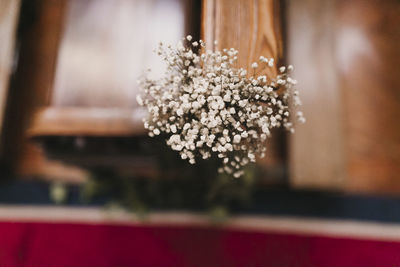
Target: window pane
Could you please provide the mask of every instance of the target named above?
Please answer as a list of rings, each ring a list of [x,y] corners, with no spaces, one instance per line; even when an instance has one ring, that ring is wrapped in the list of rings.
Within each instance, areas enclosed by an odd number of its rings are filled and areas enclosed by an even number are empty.
[[[162,72],[163,66],[161,61],[153,51],[159,41],[175,44],[184,35],[184,11],[183,2],[179,0],[84,0],[71,0],[69,4],[69,8],[62,41],[58,58],[55,85],[52,104],[58,106],[85,106],[130,108],[136,106],[137,79],[145,68],[151,67],[156,74]]]

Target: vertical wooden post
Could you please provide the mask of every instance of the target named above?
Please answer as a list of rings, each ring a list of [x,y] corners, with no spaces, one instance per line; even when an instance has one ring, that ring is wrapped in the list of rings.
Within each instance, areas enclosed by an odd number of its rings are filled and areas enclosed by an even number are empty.
[[[4,123],[4,130],[2,138],[3,143],[2,152],[2,160],[4,165],[9,167],[13,170],[24,173],[35,173],[40,171],[44,164],[43,156],[38,148],[27,142],[25,135],[25,131],[29,124],[35,110],[39,107],[48,103],[49,98],[52,88],[59,42],[62,30],[63,20],[66,9],[66,1],[44,0],[38,1],[24,1],[21,6],[21,16],[18,28],[19,55],[16,71],[10,85],[11,89],[7,98],[7,105]]]
[[[283,52],[281,28],[281,18],[280,7],[278,1],[272,0],[205,0],[203,4],[202,27],[202,38],[206,43],[208,49],[214,49],[234,48],[239,51],[237,66],[247,69],[250,73],[252,63],[259,60],[259,56],[264,56],[269,58],[273,57],[279,65],[282,60]],[[281,179],[286,172],[285,145],[284,135],[279,132],[272,135],[273,137],[267,141],[267,147],[268,149],[266,158],[261,161],[261,165],[268,168],[266,173],[268,177],[264,177],[269,180]],[[277,68],[271,68],[266,70],[266,75],[275,76],[277,72]],[[272,167],[276,167],[274,171],[269,172]],[[213,45],[215,40],[218,41],[217,45]]]
[[[202,36],[210,49],[214,48],[213,43],[215,39],[219,42],[215,48],[221,49],[233,47],[239,51],[238,60],[238,66],[249,69],[252,62],[257,61],[260,56],[271,57],[278,59],[282,59],[282,45],[279,8],[277,1],[271,0],[207,0],[203,2],[203,13]],[[276,73],[276,69],[272,69],[272,73]]]
[[[12,71],[15,47],[15,37],[17,23],[19,15],[20,5],[20,0],[5,0],[0,2],[0,134],[2,131],[3,119],[8,89],[10,76]]]

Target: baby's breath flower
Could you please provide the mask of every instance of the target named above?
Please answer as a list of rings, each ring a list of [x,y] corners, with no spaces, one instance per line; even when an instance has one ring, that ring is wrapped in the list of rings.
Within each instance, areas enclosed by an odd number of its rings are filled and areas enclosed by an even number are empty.
[[[213,51],[209,50],[199,55],[194,48],[206,46],[202,40],[191,42],[193,37],[189,35],[177,44],[176,49],[161,43],[156,52],[163,58],[167,65],[167,71],[161,79],[155,80],[146,77],[139,81],[142,91],[136,98],[139,105],[147,107],[148,117],[144,119],[144,127],[148,130],[151,137],[162,134],[167,137],[166,143],[174,150],[179,152],[181,158],[194,165],[199,159],[206,159],[213,157],[220,159],[223,166],[217,170],[238,177],[243,175],[242,168],[251,162],[255,162],[257,157],[265,157],[265,141],[271,134],[271,129],[283,126],[290,132],[294,131],[290,117],[289,101],[296,106],[301,104],[297,90],[292,87],[297,83],[287,73],[293,70],[293,66],[279,68],[279,74],[275,77],[269,77],[261,74],[257,77],[249,77],[246,70],[234,67],[237,57],[238,51],[233,48]],[[255,61],[251,66],[254,70],[253,74],[262,72],[265,67],[274,67],[274,58],[259,57],[260,66]],[[305,118],[301,112],[296,112],[297,121],[305,122]]]

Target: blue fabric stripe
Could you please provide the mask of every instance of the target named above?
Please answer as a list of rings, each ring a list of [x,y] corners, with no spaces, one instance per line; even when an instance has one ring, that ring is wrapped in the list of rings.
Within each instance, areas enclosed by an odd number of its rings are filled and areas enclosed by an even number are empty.
[[[295,191],[285,188],[279,189],[266,189],[255,193],[252,203],[247,208],[235,210],[237,212],[247,214],[263,214],[267,215],[292,216],[312,217],[332,219],[346,219],[398,223],[400,222],[400,197],[390,196],[354,195],[350,194],[308,191]],[[49,196],[50,183],[39,181],[25,181],[19,180],[0,184],[0,204],[43,205],[54,205]],[[68,186],[68,197],[65,206],[98,206],[106,203],[108,199],[97,199],[89,204],[82,203],[80,196],[80,188],[77,186]]]

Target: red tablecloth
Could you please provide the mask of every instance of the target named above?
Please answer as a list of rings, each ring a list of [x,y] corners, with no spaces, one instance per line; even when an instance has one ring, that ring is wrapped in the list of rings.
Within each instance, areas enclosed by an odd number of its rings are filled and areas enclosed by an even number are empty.
[[[114,225],[68,224],[60,223],[0,222],[0,266],[8,267],[21,266],[38,266],[42,267],[53,266],[61,267],[98,266],[353,266],[400,266],[400,243],[384,241],[340,238],[334,238],[312,235],[281,234],[272,232],[253,232],[207,227],[196,227],[184,226],[174,227],[168,226]]]

